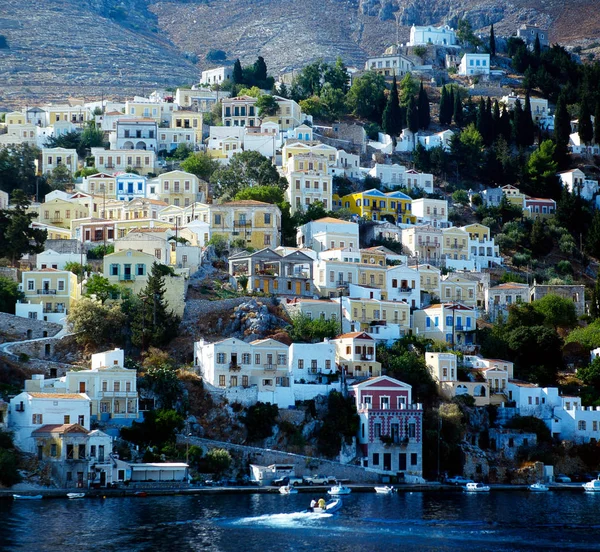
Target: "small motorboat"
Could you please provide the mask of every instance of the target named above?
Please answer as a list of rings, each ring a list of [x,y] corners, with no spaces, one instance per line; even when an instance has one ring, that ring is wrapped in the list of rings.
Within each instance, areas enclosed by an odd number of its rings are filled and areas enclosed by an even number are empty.
[[[532,492],[547,492],[549,491],[549,487],[540,482],[537,482],[529,486],[529,490]]]
[[[348,487],[346,487],[342,485],[336,485],[326,492],[331,496],[346,495],[350,494],[353,491]]]
[[[600,492],[600,479],[595,479],[591,481],[583,484],[582,486],[583,486],[585,492],[593,493]]]
[[[67,497],[70,499],[80,499],[85,497],[86,496],[85,493],[67,493]]]
[[[467,484],[464,489],[465,492],[488,492],[490,491],[490,487],[481,483],[467,483]]]
[[[16,500],[41,500],[43,497],[43,495],[25,495],[13,494],[13,499]]]
[[[339,510],[342,506],[342,501],[340,498],[331,499],[325,503],[325,507],[323,508],[317,506],[311,509],[313,513],[333,513]]]
[[[148,493],[144,491],[136,491],[134,494],[134,496],[139,497],[147,497],[148,495]]]
[[[393,486],[380,486],[378,487],[374,487],[375,492],[378,494],[392,494],[395,490]]]
[[[284,495],[297,494],[298,490],[294,488],[295,487],[288,485],[284,485],[286,486],[282,486],[279,488],[279,492]]]

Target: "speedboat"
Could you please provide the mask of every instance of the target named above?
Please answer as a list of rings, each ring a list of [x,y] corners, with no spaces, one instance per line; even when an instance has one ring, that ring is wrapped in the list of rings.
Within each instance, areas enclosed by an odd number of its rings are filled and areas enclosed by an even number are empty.
[[[13,499],[16,500],[41,500],[43,497],[43,495],[25,495],[13,494]]]
[[[80,499],[85,497],[85,493],[67,493],[67,497],[70,499]]]
[[[284,485],[286,486],[282,486],[279,488],[279,492],[284,495],[294,494],[298,494],[298,490],[293,487],[289,485]]]
[[[533,492],[545,492],[549,491],[549,487],[540,482],[537,482],[529,486],[529,490]]]
[[[346,487],[342,485],[336,485],[326,492],[331,496],[346,495],[350,494],[353,491],[348,487]]]
[[[595,479],[591,481],[584,484],[583,485],[585,492],[589,492],[592,493],[596,492],[600,492],[600,479]]]
[[[392,494],[395,490],[393,486],[381,486],[379,487],[374,487],[375,492],[379,494]]]
[[[318,507],[311,508],[313,513],[333,513],[339,510],[342,506],[342,501],[340,498],[338,498],[328,500],[324,508]]]
[[[481,483],[467,483],[467,484],[464,489],[467,492],[488,492],[490,491],[490,487]]]

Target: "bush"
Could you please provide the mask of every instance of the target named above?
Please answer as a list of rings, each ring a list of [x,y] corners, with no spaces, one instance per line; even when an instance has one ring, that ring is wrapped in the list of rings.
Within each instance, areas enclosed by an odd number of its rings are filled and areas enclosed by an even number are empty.
[[[278,406],[270,403],[263,403],[259,401],[254,405],[248,408],[247,412],[243,419],[248,432],[248,441],[254,441],[261,440],[273,435],[273,427],[279,412]]]
[[[550,431],[542,419],[540,419],[533,416],[514,416],[506,425],[507,428],[520,430],[531,433],[535,433],[537,435],[538,443],[546,443],[551,441],[551,435]]]
[[[568,274],[572,275],[573,273],[573,268],[570,262],[566,260],[562,260],[564,261],[559,261],[556,266],[556,271],[560,274]]]
[[[227,471],[232,463],[232,459],[230,453],[224,449],[211,449],[202,459],[200,463],[202,467],[201,468],[202,472],[217,474],[215,475],[220,475]]]

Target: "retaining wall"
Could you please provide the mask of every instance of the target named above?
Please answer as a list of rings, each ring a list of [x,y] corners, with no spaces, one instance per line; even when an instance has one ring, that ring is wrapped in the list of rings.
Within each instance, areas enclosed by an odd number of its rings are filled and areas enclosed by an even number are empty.
[[[19,341],[29,339],[33,339],[56,335],[62,329],[62,325],[43,321],[20,317],[6,313],[0,313],[0,330],[5,336],[7,341]]]

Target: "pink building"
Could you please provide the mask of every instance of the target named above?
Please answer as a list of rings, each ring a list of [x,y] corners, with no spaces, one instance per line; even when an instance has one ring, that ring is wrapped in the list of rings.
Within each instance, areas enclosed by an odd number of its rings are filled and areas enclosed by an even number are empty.
[[[423,409],[421,404],[412,404],[412,386],[387,376],[381,376],[353,385],[350,392],[354,397],[360,420],[360,424],[358,440],[359,450],[363,455],[363,465],[379,472],[392,475],[397,475],[409,481],[411,475],[420,478],[422,471]]]

